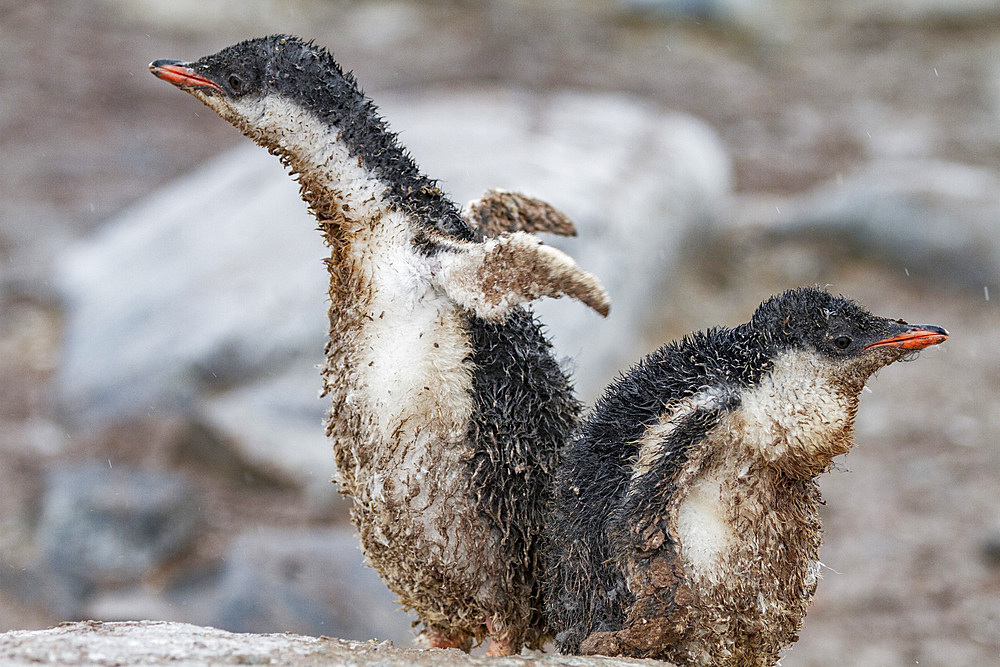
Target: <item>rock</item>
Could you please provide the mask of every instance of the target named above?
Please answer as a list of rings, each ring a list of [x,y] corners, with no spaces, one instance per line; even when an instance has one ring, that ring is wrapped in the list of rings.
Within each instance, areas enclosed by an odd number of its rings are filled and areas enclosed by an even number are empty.
[[[361,640],[376,638],[408,644],[412,641],[411,619],[398,608],[395,598],[373,570],[364,564],[357,536],[352,527],[326,531],[268,529],[247,534],[235,540],[228,550],[216,592],[218,603],[206,624],[237,632],[260,632],[282,630],[315,635],[328,635]]]
[[[842,177],[769,208],[765,227],[771,240],[792,239],[818,239],[829,246],[831,252],[845,252],[889,262],[908,274],[981,291],[1000,293],[1000,174],[990,169],[968,165],[928,160],[877,161],[853,174]],[[759,235],[759,230],[750,229],[750,235]]]
[[[325,338],[326,275],[321,261],[326,252],[293,182],[264,150],[245,144],[135,206],[57,261],[58,280],[67,310],[64,354],[57,384],[62,418],[70,424],[95,426],[140,415],[180,413],[214,425],[248,448],[247,456],[301,476],[298,482],[309,486],[312,476],[332,474],[328,450],[318,437],[299,440],[302,433],[323,431],[313,402]],[[591,399],[616,371],[642,353],[643,330],[651,318],[648,297],[668,275],[687,231],[711,224],[730,192],[729,160],[714,131],[696,118],[668,113],[629,97],[575,93],[533,95],[514,91],[423,92],[421,98],[382,96],[384,113],[426,172],[436,176],[459,203],[479,196],[486,187],[519,188],[565,209],[578,224],[579,239],[549,239],[575,256],[583,267],[599,275],[613,296],[612,315],[606,322],[576,303],[551,301],[539,307],[562,353],[575,357],[581,394]]]
[[[983,22],[1000,18],[1000,7],[992,0],[895,0],[873,3],[868,0],[849,0],[841,3],[840,10],[849,18],[857,22],[896,23],[908,24],[921,23],[938,23],[956,25],[979,25]]]
[[[985,535],[981,538],[979,547],[980,557],[983,563],[987,566],[993,569],[1000,569],[1000,531],[996,531]]]
[[[199,394],[279,369],[305,347],[317,358],[325,339],[323,273],[323,244],[292,183],[275,159],[249,145],[215,160],[135,206],[57,261],[58,279],[66,309],[64,356],[58,383],[62,416],[71,423],[93,426],[149,413],[192,413]]]
[[[337,504],[338,489],[331,481],[334,471],[331,447],[322,424],[328,408],[328,401],[318,395],[322,382],[316,367],[316,359],[296,358],[282,373],[265,375],[258,380],[241,384],[228,391],[205,397],[200,406],[204,419],[212,431],[226,434],[227,440],[237,449],[241,459],[251,466],[283,480],[303,486],[310,501],[322,505]]]
[[[784,34],[786,27],[785,16],[779,13],[771,0],[620,0],[622,11],[628,15],[697,21],[706,21],[725,27],[736,28],[757,36],[765,41],[773,40],[777,32]]]
[[[0,634],[0,662],[13,667],[45,665],[75,666],[86,665],[161,665],[165,667],[189,667],[208,664],[220,665],[279,664],[291,667],[322,665],[353,665],[357,667],[437,667],[485,665],[516,667],[583,667],[592,666],[615,667],[653,665],[668,667],[666,663],[644,660],[562,656],[491,658],[469,656],[455,649],[403,649],[394,647],[390,642],[361,642],[323,637],[308,637],[291,634],[238,634],[210,628],[178,623],[146,621],[110,623],[90,622],[66,623],[54,628],[38,631],[14,631]]]
[[[135,583],[157,568],[164,560],[186,548],[194,538],[199,520],[199,503],[192,487],[181,474],[109,468],[106,462],[58,467],[48,473],[35,535],[40,561],[35,566],[37,583],[49,591],[45,597],[71,607],[74,600],[78,603],[97,586],[121,586]],[[64,613],[72,615],[78,612],[71,608],[63,608]]]
[[[166,589],[155,590],[142,586],[96,594],[84,610],[87,617],[113,621],[147,618],[203,624],[235,632],[267,632],[288,631],[313,635],[329,635],[358,640],[390,640],[405,645],[412,643],[411,617],[399,609],[394,597],[374,571],[365,565],[354,528],[320,529],[270,529],[243,534],[232,542],[222,559],[208,570],[194,572]]]
[[[58,206],[33,200],[29,197],[17,197],[13,205],[5,206],[0,215],[0,227],[4,253],[0,266],[0,296],[6,302],[15,298],[27,298],[39,303],[58,303],[59,291],[53,283],[50,266],[53,258],[78,241],[79,237],[65,224],[65,214]]]
[[[270,471],[245,458],[242,451],[227,437],[209,424],[181,417],[152,417],[119,422],[97,432],[87,440],[112,456],[113,466],[122,463],[135,467],[156,469],[183,468],[198,476],[206,472],[210,478],[209,485],[233,485],[243,488],[255,487],[286,488],[292,485],[278,470]]]

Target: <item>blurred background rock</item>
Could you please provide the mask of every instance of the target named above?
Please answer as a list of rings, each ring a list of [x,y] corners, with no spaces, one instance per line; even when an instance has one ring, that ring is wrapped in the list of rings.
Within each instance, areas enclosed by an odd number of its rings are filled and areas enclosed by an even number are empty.
[[[618,370],[664,341],[701,327],[742,322],[766,294],[815,282],[858,299],[877,312],[945,326],[954,334],[946,345],[873,381],[858,418],[858,447],[825,478],[825,575],[801,637],[782,664],[990,664],[1000,656],[1000,402],[1000,313],[1000,5],[982,0],[837,0],[625,0],[340,2],[329,0],[0,2],[0,458],[0,632],[82,618],[179,620],[239,631],[302,633],[409,641],[409,621],[360,558],[320,425],[326,404],[317,397],[325,323],[323,245],[280,165],[199,104],[147,74],[146,63],[158,57],[195,58],[247,37],[283,31],[316,39],[355,73],[421,166],[461,203],[492,187],[519,189],[552,202],[575,218],[580,237],[554,240],[605,281],[615,301],[605,321],[572,302],[548,301],[538,308],[589,401]]]

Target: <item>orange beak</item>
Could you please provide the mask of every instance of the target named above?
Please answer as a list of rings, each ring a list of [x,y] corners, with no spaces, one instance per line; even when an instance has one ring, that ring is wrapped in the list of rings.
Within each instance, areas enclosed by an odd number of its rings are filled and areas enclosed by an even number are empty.
[[[894,336],[868,344],[864,349],[866,350],[878,347],[895,347],[910,350],[918,350],[944,342],[950,335],[945,329],[932,325],[907,325],[906,330]]]
[[[181,61],[161,59],[153,62],[149,65],[150,72],[159,78],[179,87],[194,88],[210,88],[222,92],[222,88],[215,82],[198,74],[185,63]]]

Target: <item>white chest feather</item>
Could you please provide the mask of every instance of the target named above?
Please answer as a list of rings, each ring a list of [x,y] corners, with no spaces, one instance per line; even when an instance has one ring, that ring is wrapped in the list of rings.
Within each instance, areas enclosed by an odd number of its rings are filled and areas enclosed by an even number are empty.
[[[418,435],[419,431],[430,428],[436,436],[452,440],[462,436],[473,407],[469,396],[471,376],[466,360],[471,352],[461,313],[451,300],[434,287],[430,269],[423,257],[413,252],[405,227],[390,232],[385,239],[374,238],[359,251],[369,255],[370,265],[379,267],[368,278],[371,289],[371,299],[356,343],[359,378],[354,399],[368,407],[372,416],[372,425],[387,439]],[[399,243],[400,236],[408,241]]]
[[[854,415],[853,404],[839,388],[832,376],[832,365],[815,353],[797,351],[780,354],[772,370],[754,388],[743,393],[741,406],[735,418],[739,423],[734,424],[743,443],[764,460],[781,464],[784,459],[805,463],[813,475],[825,468],[834,455],[845,452],[849,444],[845,441],[850,431]]]
[[[677,508],[676,529],[681,555],[691,573],[700,578],[717,581],[726,575],[722,565],[738,540],[728,512],[729,508],[723,501],[721,484],[725,481],[714,474],[699,480],[693,484],[687,495]]]

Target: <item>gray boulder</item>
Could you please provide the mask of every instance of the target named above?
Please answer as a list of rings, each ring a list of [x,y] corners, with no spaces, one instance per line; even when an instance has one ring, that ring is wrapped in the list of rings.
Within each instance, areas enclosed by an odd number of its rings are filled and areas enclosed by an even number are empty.
[[[621,11],[628,15],[643,17],[709,22],[722,27],[741,30],[765,42],[774,40],[776,36],[783,36],[787,27],[788,10],[779,13],[773,0],[620,0]]]
[[[92,237],[57,260],[57,277],[67,314],[63,360],[58,385],[61,414],[73,424],[98,425],[155,412],[193,413],[199,395],[264,375],[282,367],[303,350],[322,350],[324,326],[322,275],[323,244],[292,183],[276,160],[250,146],[243,146],[171,184],[108,223]]]
[[[984,167],[928,160],[877,161],[857,172],[832,181],[780,204],[764,224],[769,239],[820,239],[833,252],[845,252],[890,263],[910,275],[987,292],[1000,286],[1000,174]]]
[[[83,610],[84,616],[113,622],[149,618],[202,624],[236,632],[293,632],[361,640],[376,638],[405,645],[412,642],[411,618],[399,608],[394,596],[371,568],[365,565],[354,528],[346,527],[331,529],[264,529],[245,533],[231,542],[222,558],[206,570],[190,572],[163,590],[141,585],[96,593]]]
[[[974,25],[1000,17],[1000,6],[993,0],[890,0],[874,3],[867,0],[848,0],[841,3],[840,10],[848,17],[856,21],[911,24],[916,23]]]
[[[199,517],[199,502],[193,487],[181,473],[141,471],[119,467],[111,468],[106,462],[60,467],[48,472],[36,536],[43,556],[52,569],[71,577],[96,584],[117,584],[134,582],[146,575],[163,561],[187,547],[196,533]]]
[[[247,465],[284,481],[303,486],[314,513],[322,513],[322,508],[337,504],[337,487],[330,482],[333,475],[332,452],[322,424],[327,412],[328,401],[319,397],[321,381],[316,367],[319,360],[313,357],[300,356],[293,359],[280,371],[233,387],[227,391],[206,395],[198,405],[208,429],[226,434],[228,440],[237,444],[241,460]]]
[[[34,535],[25,537],[16,553],[5,554],[6,571],[18,566],[16,573],[5,571],[0,583],[9,590],[65,617],[79,616],[87,598],[97,589],[132,586],[149,576],[168,559],[189,547],[196,536],[200,518],[198,497],[190,483],[179,473],[141,471],[96,463],[59,466],[47,473]]]
[[[217,587],[218,604],[207,624],[236,632],[264,632],[280,630],[361,640],[376,638],[409,644],[413,636],[410,617],[399,609],[394,596],[371,568],[364,564],[357,536],[351,527],[332,531],[298,530],[264,530],[241,536],[231,545],[225,558],[225,567]]]

